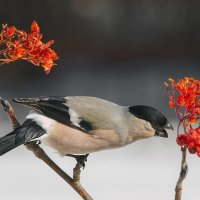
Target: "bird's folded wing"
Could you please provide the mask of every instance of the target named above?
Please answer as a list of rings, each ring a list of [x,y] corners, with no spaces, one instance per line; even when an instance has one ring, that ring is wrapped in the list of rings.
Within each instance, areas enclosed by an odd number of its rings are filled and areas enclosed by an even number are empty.
[[[55,120],[59,122],[67,125],[85,132],[88,132],[94,130],[94,127],[93,127],[91,122],[84,120],[84,118],[83,117],[78,115],[75,111],[67,105],[67,99],[64,97],[43,97],[39,98],[16,98],[11,100],[18,103],[19,103],[32,108],[34,110],[41,113],[46,116]]]

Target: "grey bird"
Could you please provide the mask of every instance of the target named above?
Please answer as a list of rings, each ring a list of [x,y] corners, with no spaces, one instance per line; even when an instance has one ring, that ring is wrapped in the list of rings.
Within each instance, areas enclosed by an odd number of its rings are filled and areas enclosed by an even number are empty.
[[[20,98],[11,99],[15,102],[22,104],[31,108],[32,110],[28,115],[25,122],[17,129],[1,138],[0,139],[0,155],[4,154],[20,145],[25,144],[29,142],[38,141],[51,147],[57,151],[60,155],[66,155],[74,157],[84,166],[84,161],[86,161],[88,154],[93,152],[121,147],[125,146],[138,140],[153,137],[153,136],[168,137],[168,135],[165,129],[173,129],[172,126],[164,115],[154,108],[147,106],[140,105],[132,106],[121,106],[106,100],[94,97],[81,96],[60,97]]]

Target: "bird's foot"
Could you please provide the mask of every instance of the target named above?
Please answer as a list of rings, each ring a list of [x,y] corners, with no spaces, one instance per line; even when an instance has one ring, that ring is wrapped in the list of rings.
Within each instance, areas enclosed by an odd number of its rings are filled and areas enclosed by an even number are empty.
[[[37,145],[40,145],[41,143],[41,141],[40,140],[36,140],[34,141],[26,142],[26,144],[33,143]]]
[[[40,139],[39,141],[38,139],[36,142],[37,145],[40,145],[41,143]]]
[[[82,155],[78,155],[68,154],[66,156],[72,157],[76,159],[77,163],[84,169],[85,168],[85,164],[87,161],[87,159],[89,154]]]

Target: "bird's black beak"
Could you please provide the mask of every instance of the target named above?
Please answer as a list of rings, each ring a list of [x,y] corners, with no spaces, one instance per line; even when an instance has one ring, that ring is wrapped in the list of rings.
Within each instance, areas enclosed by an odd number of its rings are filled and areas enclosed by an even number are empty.
[[[161,130],[155,132],[155,136],[163,137],[168,138],[168,134],[165,129]]]
[[[174,130],[172,125],[169,121],[164,127],[166,129]]]
[[[165,129],[173,130],[173,127],[169,121],[163,128],[164,129],[160,129],[156,130],[155,135],[156,136],[168,138],[168,134],[166,130]]]

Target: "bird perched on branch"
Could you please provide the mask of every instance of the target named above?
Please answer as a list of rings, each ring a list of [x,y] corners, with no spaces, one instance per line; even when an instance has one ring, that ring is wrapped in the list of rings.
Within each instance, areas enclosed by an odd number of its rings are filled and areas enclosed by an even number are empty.
[[[86,161],[88,154],[97,151],[122,147],[140,139],[150,138],[154,136],[169,137],[165,129],[173,129],[172,126],[164,115],[160,112],[152,107],[139,105],[126,107],[118,105],[109,101],[94,97],[80,96],[68,97],[58,97],[24,98],[15,98],[13,101],[29,107],[32,109],[31,113],[26,117],[26,121],[19,127],[12,132],[0,138],[0,155],[4,154],[20,145],[35,141],[39,141],[53,148],[62,155],[66,155],[74,157],[84,166],[84,162]]]

